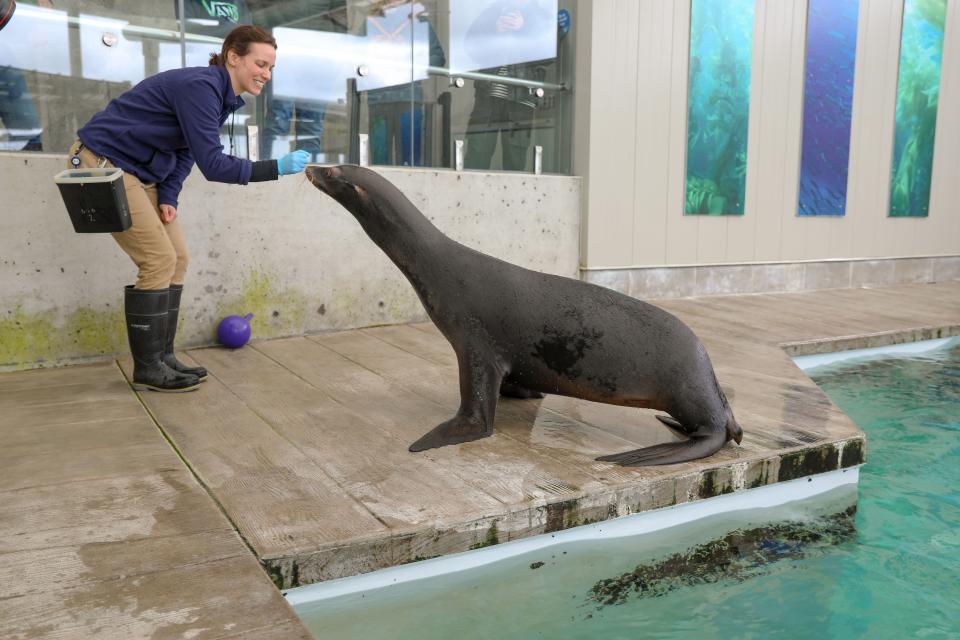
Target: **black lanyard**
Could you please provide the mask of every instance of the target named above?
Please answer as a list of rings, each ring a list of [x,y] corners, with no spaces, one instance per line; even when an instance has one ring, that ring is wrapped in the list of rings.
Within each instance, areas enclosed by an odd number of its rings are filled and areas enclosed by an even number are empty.
[[[230,156],[234,155],[234,136],[235,114],[235,110],[231,115],[231,119],[230,123],[228,127],[228,131],[230,146]]]

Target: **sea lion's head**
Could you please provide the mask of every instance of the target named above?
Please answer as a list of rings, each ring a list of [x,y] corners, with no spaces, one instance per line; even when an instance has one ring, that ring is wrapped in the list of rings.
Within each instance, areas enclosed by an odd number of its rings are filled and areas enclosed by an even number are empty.
[[[726,421],[725,428],[727,437],[726,441],[734,440],[737,444],[741,444],[743,435],[742,427],[739,424],[734,416],[726,396],[724,392],[717,382],[716,386],[723,406]]]
[[[729,417],[726,426],[727,441],[733,440],[738,444],[742,443],[743,433],[742,428],[733,416],[728,407],[728,413]]]
[[[318,189],[331,196],[347,209],[356,213],[361,209],[382,206],[380,200],[386,200],[399,194],[395,186],[377,173],[367,168],[354,165],[341,165],[339,166],[311,166],[306,169],[306,176]]]

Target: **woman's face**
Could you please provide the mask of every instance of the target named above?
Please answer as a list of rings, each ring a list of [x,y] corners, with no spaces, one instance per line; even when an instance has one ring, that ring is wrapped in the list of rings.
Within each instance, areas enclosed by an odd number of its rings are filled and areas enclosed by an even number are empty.
[[[240,56],[234,51],[229,51],[227,68],[230,75],[235,95],[246,92],[254,96],[260,95],[263,87],[271,78],[276,58],[276,51],[272,45],[265,43],[251,43],[245,56]]]

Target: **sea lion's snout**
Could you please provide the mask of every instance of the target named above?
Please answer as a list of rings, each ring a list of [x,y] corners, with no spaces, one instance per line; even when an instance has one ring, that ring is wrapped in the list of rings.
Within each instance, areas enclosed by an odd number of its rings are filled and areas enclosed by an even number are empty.
[[[326,193],[333,195],[331,188],[338,183],[342,175],[342,170],[338,167],[323,167],[315,166],[306,168],[306,175],[309,181],[315,186]]]
[[[308,180],[315,186],[319,187],[322,185],[321,168],[314,166],[308,166],[305,171],[305,174]]]
[[[345,167],[337,166],[329,166],[323,167],[318,166],[307,168],[306,173],[308,180],[317,188],[335,199],[349,209],[354,205],[369,198],[367,191],[362,187],[354,183],[354,178],[348,166],[344,172]]]

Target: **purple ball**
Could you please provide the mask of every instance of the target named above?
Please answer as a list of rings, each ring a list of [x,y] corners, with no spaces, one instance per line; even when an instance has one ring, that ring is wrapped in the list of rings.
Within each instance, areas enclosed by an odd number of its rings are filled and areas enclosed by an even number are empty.
[[[218,341],[225,346],[232,349],[240,348],[249,340],[251,331],[249,321],[253,318],[253,314],[251,313],[246,316],[242,317],[235,315],[229,315],[222,319],[218,326],[217,333]]]

